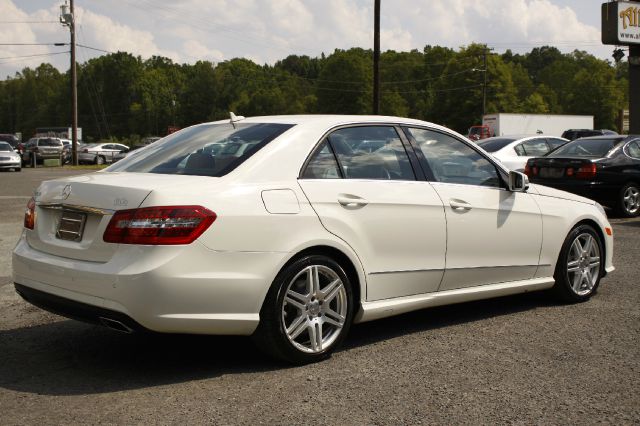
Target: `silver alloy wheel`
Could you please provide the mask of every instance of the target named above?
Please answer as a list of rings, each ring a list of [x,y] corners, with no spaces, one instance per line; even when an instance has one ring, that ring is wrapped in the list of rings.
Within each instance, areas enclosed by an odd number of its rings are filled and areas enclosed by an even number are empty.
[[[567,267],[567,271],[570,285],[572,290],[576,295],[581,296],[588,294],[592,291],[598,280],[600,273],[600,249],[598,244],[594,237],[589,233],[582,233],[576,237],[571,245],[568,256]]]
[[[319,353],[330,347],[339,336],[346,320],[348,303],[346,290],[342,281],[335,271],[325,265],[311,265],[300,271],[291,281],[287,287],[283,303],[281,318],[287,337],[294,347],[306,353]]]
[[[629,214],[633,214],[637,213],[640,208],[640,191],[634,186],[629,186],[625,191],[623,195],[623,204],[625,211]]]

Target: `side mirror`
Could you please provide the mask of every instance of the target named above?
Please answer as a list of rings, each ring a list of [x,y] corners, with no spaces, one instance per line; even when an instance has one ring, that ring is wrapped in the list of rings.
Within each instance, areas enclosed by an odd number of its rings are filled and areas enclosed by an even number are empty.
[[[508,186],[509,191],[514,192],[525,192],[529,187],[529,181],[527,175],[519,172],[513,171],[509,171]]]

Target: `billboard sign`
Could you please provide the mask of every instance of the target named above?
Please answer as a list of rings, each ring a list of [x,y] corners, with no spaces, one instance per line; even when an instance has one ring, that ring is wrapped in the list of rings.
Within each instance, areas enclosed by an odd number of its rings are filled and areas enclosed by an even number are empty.
[[[619,1],[605,3],[601,5],[602,31],[602,44],[621,45],[640,44],[640,2]]]

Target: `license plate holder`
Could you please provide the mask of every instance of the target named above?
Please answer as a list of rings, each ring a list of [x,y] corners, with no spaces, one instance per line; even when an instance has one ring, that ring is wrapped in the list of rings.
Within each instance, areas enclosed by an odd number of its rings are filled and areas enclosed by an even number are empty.
[[[76,211],[67,209],[63,209],[61,217],[57,227],[56,234],[57,239],[78,242],[82,240],[83,233],[86,221],[87,215],[86,213]]]
[[[564,168],[541,168],[540,171],[540,177],[547,178],[560,178],[564,176]]]

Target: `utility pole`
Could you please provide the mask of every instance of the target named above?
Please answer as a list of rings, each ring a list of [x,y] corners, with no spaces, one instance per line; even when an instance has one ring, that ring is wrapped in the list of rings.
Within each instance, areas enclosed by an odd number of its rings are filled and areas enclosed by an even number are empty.
[[[483,67],[484,73],[483,71],[484,76],[483,89],[483,95],[482,112],[482,116],[483,118],[486,113],[486,100],[487,78],[487,57],[488,49],[486,46],[483,52]]]
[[[77,147],[77,128],[78,124],[77,105],[77,84],[76,61],[75,23],[74,14],[74,0],[69,0],[69,5],[65,0],[65,4],[61,6],[61,12],[60,21],[64,26],[68,26],[70,30],[70,63],[71,85],[72,121],[72,162],[74,165],[78,165]]]
[[[640,86],[640,45],[630,45],[629,48],[629,105],[629,134],[640,135],[640,96],[638,93],[638,89]]]
[[[377,116],[380,112],[380,76],[379,71],[380,49],[380,12],[381,0],[374,0],[374,34],[373,71],[374,78],[373,87],[373,114]]]

